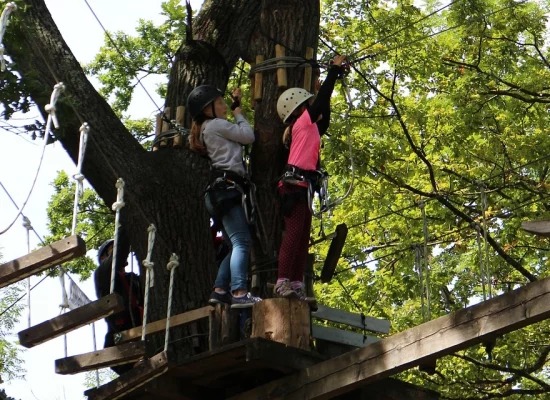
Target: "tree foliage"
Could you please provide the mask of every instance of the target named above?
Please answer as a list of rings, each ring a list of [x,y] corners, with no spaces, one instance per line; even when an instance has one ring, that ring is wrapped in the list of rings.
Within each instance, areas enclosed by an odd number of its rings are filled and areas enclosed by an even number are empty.
[[[425,3],[352,0],[323,0],[320,45],[317,60],[322,67],[333,53],[349,54],[352,69],[334,93],[330,136],[324,138],[323,163],[330,176],[331,201],[339,204],[317,222],[312,233],[316,275],[320,273],[331,235],[338,223],[347,223],[349,234],[334,279],[328,284],[315,283],[316,294],[323,303],[391,320],[393,332],[398,332],[423,322],[548,276],[547,243],[520,230],[521,222],[548,217],[548,157],[550,142],[547,132],[549,93],[547,2],[497,0],[458,0],[443,4],[431,1]],[[439,360],[433,376],[413,369],[401,374],[401,378],[438,391],[447,399],[547,398],[550,390],[546,361],[548,357],[548,322],[542,322],[500,338],[483,346],[476,346]],[[115,47],[109,39],[87,71],[100,77],[103,92],[120,116],[127,109],[138,74],[167,73],[185,30],[185,11],[176,0],[162,6],[166,21],[159,27],[141,20],[135,38],[122,33],[113,34]],[[66,177],[51,207],[59,227],[52,226],[52,234],[63,234],[71,208],[70,186]],[[93,227],[89,235],[100,237],[99,218],[85,216]],[[83,209],[102,212],[96,203]]]

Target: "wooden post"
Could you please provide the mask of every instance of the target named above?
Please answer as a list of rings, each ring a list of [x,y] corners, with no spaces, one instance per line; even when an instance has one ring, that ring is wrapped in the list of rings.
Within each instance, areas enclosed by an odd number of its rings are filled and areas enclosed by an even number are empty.
[[[262,77],[262,72],[256,72],[254,78],[254,100],[257,101],[261,101],[262,99],[263,86]],[[256,58],[256,66],[264,61],[264,56],[262,55],[257,55]]]
[[[232,313],[229,305],[221,304],[217,304],[213,310],[210,317],[209,348],[210,350],[214,350],[225,345],[239,341],[239,313],[235,309]]]
[[[162,114],[160,113],[156,115],[155,130],[155,137],[157,137],[160,135],[162,126]],[[158,147],[160,146],[156,145],[154,146],[153,147],[153,151],[156,151],[160,148]]]
[[[277,81],[278,87],[282,88],[286,88],[287,86],[287,77],[286,68],[282,67],[277,69]],[[276,44],[278,45],[275,46],[276,58],[280,58],[285,56],[285,48],[281,45]],[[277,64],[283,64],[286,62],[284,61],[278,61]]]
[[[311,331],[310,316],[310,309],[306,302],[296,299],[274,298],[272,299],[265,299],[253,306],[252,315],[252,331],[251,338],[259,337],[286,344],[286,345],[306,350],[310,350],[310,335]]]
[[[165,107],[163,114],[161,129],[160,133],[162,134],[170,129],[170,125],[168,121],[166,121],[170,119],[170,107]],[[167,139],[164,139],[160,141],[160,147],[165,147],[169,144]]]
[[[176,110],[176,122],[179,126],[183,127],[184,125],[185,107],[183,106],[178,106]],[[175,136],[173,143],[173,147],[175,147],[179,148],[183,146],[183,137],[181,133],[181,131],[179,134]]]
[[[311,87],[312,81],[312,68],[311,64],[308,63],[305,68],[304,73],[304,83],[303,85],[305,90],[312,93]],[[306,60],[311,61],[313,60],[313,48],[307,46],[306,50],[306,54],[305,56]]]

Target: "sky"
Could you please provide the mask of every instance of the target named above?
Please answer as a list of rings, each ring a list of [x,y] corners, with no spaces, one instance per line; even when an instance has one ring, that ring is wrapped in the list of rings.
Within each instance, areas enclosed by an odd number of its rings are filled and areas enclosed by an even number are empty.
[[[51,184],[58,172],[64,169],[70,177],[76,172],[76,167],[60,144],[55,143],[47,146],[41,164],[40,159],[43,148],[41,140],[32,141],[25,135],[15,135],[1,128],[5,121],[0,121],[0,182],[7,192],[0,186],[0,232],[4,230],[15,220],[13,226],[5,233],[0,235],[0,251],[2,262],[18,258],[39,246],[39,240],[32,231],[27,241],[27,230],[23,225],[22,219],[9,197],[21,208],[30,192],[29,199],[22,212],[30,221],[35,231],[42,237],[48,234],[46,208],[53,191]],[[64,38],[79,62],[84,63],[91,61],[103,43],[103,30],[88,7],[87,1],[105,28],[110,31],[124,31],[132,35],[140,18],[161,22],[160,9],[161,0],[45,0],[47,6]],[[1,383],[0,387],[10,396],[18,400],[66,400],[85,399],[84,373],[64,376],[55,374],[54,360],[65,357],[64,338],[60,337],[29,349],[21,347],[26,373],[25,378]],[[33,289],[30,296],[30,317],[32,326],[59,315],[61,299],[61,286],[58,278],[48,278]],[[67,334],[67,356],[93,351],[92,324]],[[152,116],[157,108],[145,91],[138,86],[135,98],[129,111],[132,117]],[[28,327],[28,310],[24,310],[20,323],[15,326],[8,338],[16,341],[18,332]],[[105,321],[99,321],[94,324],[98,349],[102,348],[105,331]],[[77,276],[73,278],[92,301],[95,297],[92,281],[79,282]],[[22,116],[18,116],[8,122],[14,125],[20,124],[26,118],[40,118],[36,110]],[[159,106],[164,102],[154,94],[154,82],[145,80],[144,84]],[[191,0],[193,9],[198,9],[203,0]],[[31,286],[39,282],[41,278],[31,277]],[[27,306],[27,297],[21,301]],[[93,256],[95,252],[91,250],[88,255]],[[32,186],[36,174],[36,185]]]

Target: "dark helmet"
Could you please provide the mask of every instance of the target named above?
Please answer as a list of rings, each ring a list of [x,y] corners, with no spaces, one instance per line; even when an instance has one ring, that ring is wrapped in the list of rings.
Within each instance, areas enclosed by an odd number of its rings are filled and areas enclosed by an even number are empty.
[[[202,111],[205,107],[211,103],[218,97],[223,96],[223,92],[213,86],[209,85],[201,85],[192,90],[192,91],[189,95],[187,101],[187,107],[188,111],[193,119],[200,115]]]
[[[102,243],[97,252],[98,262],[101,263],[101,259],[104,252],[107,250],[109,246],[114,244],[114,239],[109,239]]]

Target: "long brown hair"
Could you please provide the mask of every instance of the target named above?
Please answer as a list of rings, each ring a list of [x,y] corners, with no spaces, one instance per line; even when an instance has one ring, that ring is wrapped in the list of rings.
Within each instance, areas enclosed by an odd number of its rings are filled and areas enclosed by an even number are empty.
[[[204,115],[201,115],[192,120],[189,137],[189,145],[190,149],[202,155],[207,155],[206,147],[201,139],[201,131],[202,125],[205,120]]]

